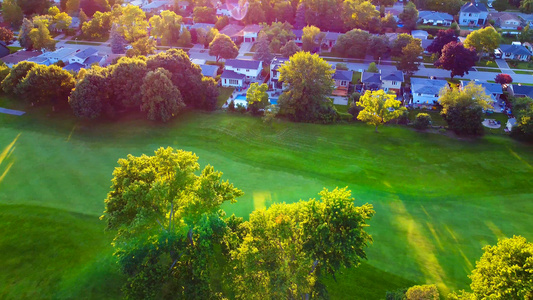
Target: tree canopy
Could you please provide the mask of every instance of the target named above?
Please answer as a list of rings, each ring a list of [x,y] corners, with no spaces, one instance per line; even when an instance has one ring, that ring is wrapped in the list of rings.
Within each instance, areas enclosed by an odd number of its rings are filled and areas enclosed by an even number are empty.
[[[457,36],[455,30],[451,29],[443,30],[439,30],[432,43],[427,47],[427,51],[431,53],[436,53],[440,55],[444,46],[451,42],[457,42]]]
[[[465,48],[462,43],[458,42],[450,42],[443,47],[442,53],[440,57],[434,64],[435,66],[451,71],[451,78],[458,76],[464,76],[464,74],[468,74],[470,69],[474,66],[477,59],[476,51],[472,48]]]
[[[246,95],[246,100],[248,104],[248,108],[250,109],[253,114],[258,114],[259,110],[264,108],[269,105],[269,97],[267,93],[268,85],[264,83],[260,85],[257,83],[252,83],[248,89]]]
[[[526,97],[516,97],[512,99],[513,108],[512,110],[517,122],[517,128],[519,132],[529,139],[533,141],[533,99]]]
[[[420,41],[417,39],[413,39],[410,43],[405,46],[402,50],[401,56],[397,66],[398,70],[399,70],[405,73],[409,76],[412,76],[415,72],[419,70],[419,66],[423,61],[422,56],[424,51],[420,44]]]
[[[499,47],[501,36],[491,25],[482,29],[476,30],[471,32],[466,38],[464,45],[467,49],[471,47],[475,49],[479,55],[480,59],[484,53],[493,53],[495,49]]]
[[[209,55],[216,56],[217,63],[221,58],[228,59],[235,58],[238,54],[238,49],[234,42],[225,34],[218,34],[209,45]]]
[[[396,118],[400,116],[406,108],[401,106],[401,101],[396,100],[396,94],[386,94],[383,90],[371,91],[367,90],[360,98],[356,104],[364,109],[358,113],[357,119],[375,126],[375,132],[378,132],[378,126]]]
[[[161,38],[162,44],[167,45],[175,45],[177,42],[180,34],[182,19],[183,18],[172,11],[166,10],[160,13],[160,15],[154,15],[149,19],[149,23],[152,29],[150,33],[152,36]]]
[[[179,113],[185,106],[181,97],[181,93],[174,85],[170,79],[171,75],[166,69],[159,68],[154,71],[148,72],[144,78],[141,88],[142,100],[141,111],[147,111],[148,119],[153,120],[159,120],[166,122]]]

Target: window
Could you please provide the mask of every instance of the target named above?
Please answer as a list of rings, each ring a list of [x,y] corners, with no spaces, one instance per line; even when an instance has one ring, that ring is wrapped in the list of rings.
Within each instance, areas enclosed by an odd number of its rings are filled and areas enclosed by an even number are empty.
[[[248,70],[247,68],[246,72],[250,72],[249,68]]]
[[[347,82],[343,80],[343,81],[340,82],[341,87],[342,86],[346,86],[347,84]]]
[[[436,94],[433,96],[437,97],[440,95]]]
[[[470,12],[468,15],[469,17],[473,15],[471,14]]]
[[[422,94],[420,93],[418,93],[418,96],[422,96]]]
[[[239,84],[239,81],[235,79],[229,79],[229,84],[235,85]]]
[[[392,81],[392,85],[397,85],[397,82],[396,81]]]

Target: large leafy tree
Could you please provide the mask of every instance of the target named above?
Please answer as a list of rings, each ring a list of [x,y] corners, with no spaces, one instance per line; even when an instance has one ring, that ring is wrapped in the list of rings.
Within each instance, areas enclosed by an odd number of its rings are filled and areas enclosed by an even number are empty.
[[[80,0],[80,9],[81,9],[89,16],[93,16],[96,12],[100,12],[102,13],[107,12],[111,10],[111,6],[107,0]]]
[[[19,42],[22,47],[30,51],[33,47],[33,43],[30,37],[30,33],[34,27],[32,21],[26,18],[24,18],[21,28],[19,32],[18,39]]]
[[[160,13],[160,15],[155,15],[150,18],[149,22],[152,28],[151,35],[155,37],[160,37],[163,44],[166,45],[174,45],[178,40],[182,21],[182,17],[171,11],[165,10]]]
[[[383,90],[371,91],[367,90],[360,98],[356,104],[364,109],[358,113],[357,119],[375,126],[375,132],[378,132],[378,126],[399,117],[406,109],[400,105],[402,101],[396,100],[396,94],[386,94]]]
[[[106,36],[110,32],[113,21],[112,16],[110,12],[103,12],[105,13],[99,12],[94,13],[93,18],[89,21],[82,23],[82,30],[84,38],[91,39],[100,39]],[[124,36],[124,30],[120,28],[117,23],[117,30],[120,34]]]
[[[468,74],[469,70],[474,66],[477,59],[477,55],[475,49],[471,48],[465,48],[462,43],[458,42],[451,42],[443,47],[442,53],[440,57],[434,64],[435,66],[451,71],[451,79],[455,76],[464,76],[465,73]]]
[[[9,73],[3,80],[1,83],[1,85],[3,92],[10,95],[14,95],[18,85],[23,78],[28,74],[28,72],[37,66],[37,64],[33,62],[22,61],[12,67]]]
[[[357,28],[369,30],[373,30],[371,25],[373,20],[379,19],[380,13],[373,4],[369,1],[346,0],[344,3],[350,3],[351,10],[344,13],[351,13],[351,22],[345,22],[346,28],[350,29]],[[359,4],[354,5],[350,2],[352,1]]]
[[[498,83],[502,85],[507,85],[513,82],[513,80],[511,76],[507,74],[497,74],[495,78],[495,83]]]
[[[80,0],[67,0],[66,5],[66,12],[71,15],[77,14],[80,9]]]
[[[170,79],[171,75],[170,72],[162,68],[159,68],[154,71],[148,72],[144,78],[141,88],[142,100],[141,111],[146,111],[149,120],[159,120],[165,122],[169,121],[172,117],[176,116],[185,105],[181,97],[181,94],[177,88]]]
[[[533,40],[533,30],[531,29],[529,24],[527,24],[522,30],[518,36],[518,38],[521,43],[532,42]]]
[[[45,13],[49,6],[49,1],[43,0],[17,0],[17,3],[20,7],[25,15],[40,15]]]
[[[247,91],[246,96],[246,100],[248,104],[248,108],[250,109],[253,114],[258,114],[259,110],[264,108],[269,105],[269,100],[267,92],[268,88],[268,85],[264,83],[260,85],[257,83],[252,83]]]
[[[391,55],[394,56],[398,57],[402,55],[403,48],[409,44],[415,39],[412,35],[403,33],[402,33],[397,36],[396,40],[392,43],[391,51]],[[419,44],[421,44],[421,43],[420,39],[417,39]]]
[[[533,99],[526,97],[515,97],[512,102],[513,106],[513,114],[517,121],[517,127],[518,131],[530,139],[533,139]]]
[[[369,33],[358,29],[354,29],[342,35],[340,35],[334,47],[334,50],[348,57],[352,57],[361,58],[365,57],[367,52],[371,37]]]
[[[216,23],[217,19],[216,16],[216,12],[214,8],[208,7],[195,7],[193,11],[193,16],[194,22],[199,23],[208,23],[212,24]]]
[[[289,23],[285,22],[286,23],[278,22],[274,22],[270,25],[266,25],[262,28],[261,33],[265,35],[268,41],[271,42],[277,39],[282,47],[284,45],[295,38],[295,36],[292,30],[293,26]]]
[[[323,40],[325,36],[325,33],[321,33],[321,32],[319,28],[314,26],[307,26],[303,28],[302,43],[302,48],[304,51],[315,52],[320,50],[320,47]]]
[[[340,13],[340,1],[334,0],[304,0],[300,2],[305,5],[305,20],[307,24],[315,26],[319,28],[324,31],[340,31],[344,28],[342,17]]]
[[[301,48],[297,46],[295,42],[292,40],[288,42],[283,46],[281,47],[280,51],[283,57],[290,57],[301,50]]]
[[[80,81],[78,81],[69,98],[69,104],[75,116],[82,119],[97,119],[103,116],[112,117],[115,115],[117,105],[114,103],[112,95],[110,92],[109,81],[109,68],[93,67],[87,71]]]
[[[131,56],[136,56],[140,55],[145,56],[152,54],[154,54],[156,50],[156,42],[155,40],[148,37],[149,36],[145,36],[138,39],[131,44],[132,47],[133,48],[127,51],[133,50],[133,55]]]
[[[68,29],[70,26],[72,22],[72,17],[67,14],[68,13],[63,12],[59,12],[53,16],[53,24],[55,25],[55,29],[60,31],[64,31]]]
[[[111,29],[110,36],[110,42],[111,50],[113,54],[123,54],[125,51],[125,46],[126,42],[123,36],[118,32],[117,27],[116,25],[113,25]]]
[[[488,54],[495,52],[493,51],[499,47],[501,36],[493,27],[489,26],[482,29],[477,30],[473,31],[467,36],[463,46],[469,48],[471,47],[477,50],[480,60],[486,52]]]
[[[457,37],[456,32],[455,30],[450,28],[451,29],[443,30],[439,30],[436,35],[435,38],[429,46],[428,45],[427,51],[431,53],[436,53],[440,55],[444,46],[451,42],[457,42]]]
[[[405,5],[404,4],[404,8],[403,12],[399,15],[400,20],[404,23],[404,27],[408,29],[412,29],[416,28],[416,23],[418,20],[418,11],[415,5],[411,2],[410,2]]]
[[[261,35],[259,39],[258,43],[256,43],[256,51],[254,54],[253,58],[256,60],[261,61],[266,65],[270,64],[271,60],[272,62],[273,55],[270,50],[269,45],[269,43],[266,37],[267,36]]]
[[[441,90],[439,97],[439,102],[443,108],[441,113],[448,124],[449,128],[458,134],[475,135],[483,134],[483,125],[482,127],[483,115],[482,110],[490,108],[490,98],[485,92],[484,88],[480,85],[471,82],[462,89],[461,90],[457,87],[448,88]]]
[[[264,11],[260,2],[256,0],[252,1],[250,1],[248,6],[248,10],[243,20],[246,24],[257,24],[262,23],[266,21],[265,11]]]
[[[508,0],[494,0],[493,4],[492,5],[494,9],[500,12],[503,11],[508,10],[506,9],[510,8],[510,5]]]
[[[364,248],[372,241],[371,236],[363,230],[367,227],[367,222],[374,214],[373,206],[366,204],[359,207],[355,206],[349,190],[338,188],[332,191],[324,189],[320,194],[320,200],[312,199],[291,204],[275,204],[268,208],[255,211],[250,215],[250,220],[239,225],[242,242],[231,252],[234,268],[232,279],[236,294],[239,299],[295,299],[326,298],[325,288],[321,281],[321,276],[334,275],[341,269],[357,267],[366,256]]]
[[[528,13],[528,14],[533,12],[533,1],[531,0],[521,0],[519,8],[521,12]]]
[[[148,71],[146,60],[135,58],[121,57],[116,64],[110,66],[110,75],[109,77],[111,90],[113,97],[117,103],[121,103],[124,107],[139,108],[142,102],[141,88],[142,84],[140,84]]]
[[[368,46],[367,53],[371,54],[374,58],[376,60],[377,60],[384,56],[384,54],[388,52],[390,48],[390,43],[388,38],[384,35],[373,35],[370,39]]]
[[[30,70],[24,78],[20,81],[15,90],[15,94],[19,95],[23,99],[27,102],[33,105],[51,105],[53,110],[59,109],[67,106],[69,96],[76,83],[74,78],[71,73],[56,65],[47,66],[43,65],[37,65]]]
[[[14,27],[16,27],[23,23],[22,22],[24,15],[20,6],[18,5],[16,0],[5,0],[2,4],[2,9],[4,21]]]
[[[239,50],[235,44],[227,35],[223,34],[218,34],[209,45],[209,55],[216,56],[217,63],[221,58],[227,59],[231,59],[237,57]]]
[[[302,51],[295,54],[291,57],[289,61],[282,65],[280,69],[280,81],[284,82],[287,86],[279,100],[280,109],[280,113],[288,115],[292,120],[303,122],[314,122],[320,120],[322,114],[332,106],[331,102],[328,97],[334,89],[334,82],[332,78],[333,71],[331,65],[317,55]],[[306,73],[306,77],[301,75]]]
[[[420,44],[420,40],[414,39],[402,49],[402,53],[400,59],[398,63],[397,68],[407,74],[408,76],[412,76],[415,72],[419,70],[419,67],[423,60],[422,57],[423,53],[423,49]]]
[[[143,37],[147,36],[147,32],[148,24],[145,13],[137,6],[129,5],[124,8],[121,16],[117,19],[118,29],[123,35],[128,42],[133,42]]]

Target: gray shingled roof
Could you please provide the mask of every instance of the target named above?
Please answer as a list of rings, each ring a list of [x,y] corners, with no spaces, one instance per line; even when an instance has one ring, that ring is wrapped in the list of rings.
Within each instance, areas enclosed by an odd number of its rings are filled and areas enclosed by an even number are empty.
[[[488,10],[486,6],[482,3],[474,3],[468,2],[461,7],[460,12],[475,13],[484,12],[488,12]]]
[[[527,86],[523,85],[521,86],[514,84],[513,83],[512,88],[513,90],[515,95],[522,95],[530,97],[533,97],[533,86]]]
[[[411,89],[414,95],[419,93],[422,94],[434,95],[439,94],[441,89],[448,86],[448,82],[445,80],[440,80],[420,78],[411,78]]]
[[[79,63],[71,63],[64,67],[64,70],[70,71],[74,71],[78,72],[81,68],[85,68],[83,67],[85,66]]]
[[[503,94],[503,92],[501,84],[484,82],[475,82],[475,84],[480,85],[484,88],[487,94]],[[461,81],[461,87],[463,87],[470,83],[469,81]]]
[[[403,72],[401,71],[390,71],[392,72],[382,73],[381,80],[396,81],[403,82],[404,78]]]
[[[85,59],[96,54],[98,51],[97,49],[90,47],[82,51],[78,52],[75,56],[82,59]]]
[[[271,70],[278,70],[281,66],[283,64],[288,61],[289,61],[289,58],[280,57],[276,57],[272,60],[271,65]]]
[[[250,69],[255,69],[255,70],[259,69],[261,61],[251,60],[232,59],[228,59],[227,61],[226,59],[225,65],[228,66],[235,68]]]
[[[419,11],[419,19],[429,19],[437,21],[438,20],[444,20],[453,21],[453,16],[449,14],[440,12],[432,11]]]
[[[511,44],[513,45],[500,45],[500,49],[505,53],[511,53],[517,55],[532,55],[531,51],[530,51],[525,47],[521,45],[517,45]]]
[[[351,81],[352,79],[353,73],[352,71],[342,70],[335,70],[335,72],[333,75],[333,79],[336,80],[342,80]]]
[[[221,73],[221,78],[234,79],[239,79],[244,80],[246,76],[244,74],[240,74],[230,70],[224,70],[222,74]]]
[[[303,30],[299,29],[293,29],[292,31],[295,35],[296,39],[302,38],[303,34]]]
[[[94,63],[100,63],[102,61],[103,57],[104,56],[100,56],[95,55],[88,57],[84,62],[84,64],[88,65],[92,65]]]
[[[201,68],[201,72],[203,76],[208,76],[212,77],[214,74],[216,77],[216,72],[217,72],[219,67],[215,65],[208,65],[203,64],[199,65]]]
[[[363,83],[381,83],[381,74],[377,73],[373,73],[365,71],[363,71],[361,81]]]

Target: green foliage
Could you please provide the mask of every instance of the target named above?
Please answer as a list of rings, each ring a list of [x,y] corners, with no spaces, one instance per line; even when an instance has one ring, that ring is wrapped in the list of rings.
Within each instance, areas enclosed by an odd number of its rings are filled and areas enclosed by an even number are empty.
[[[243,20],[245,24],[249,25],[250,24],[257,24],[261,23],[266,22],[266,18],[265,13],[262,8],[261,3],[258,1],[250,1],[248,6],[248,10]]]
[[[528,14],[533,12],[533,1],[531,0],[521,0],[519,8],[521,12],[528,13]]]
[[[12,31],[7,28],[3,27],[0,27],[0,41],[4,42],[7,45],[11,44],[13,40],[14,35]]]
[[[139,58],[135,58],[121,57],[117,63],[109,67],[110,76],[109,77],[110,83],[109,87],[111,88],[110,92],[114,100],[125,107],[133,107],[138,108],[141,104],[141,83],[148,71],[146,61]]]
[[[58,12],[60,13],[55,14],[53,18],[53,23],[55,26],[55,30],[65,31],[69,28],[72,22],[72,17],[70,17],[67,13],[63,12]]]
[[[191,33],[185,28],[183,28],[182,32],[178,41],[178,45],[182,47],[187,47],[191,45],[192,41]]]
[[[66,12],[71,15],[72,15],[79,12],[77,11],[80,11],[80,0],[67,0],[66,5]],[[81,20],[80,18],[80,22],[81,24]],[[81,16],[81,13],[80,14]]]
[[[32,15],[38,15],[45,14],[50,4],[49,1],[43,0],[17,0],[17,3],[20,7],[25,15],[31,16]]]
[[[146,15],[141,9],[140,7],[131,5],[130,4],[122,9],[122,14],[116,19],[116,23],[118,26],[117,30],[121,33],[128,42],[134,42],[143,37],[147,37],[147,29],[149,25],[146,19]]]
[[[493,27],[489,26],[482,29],[476,30],[471,32],[466,38],[464,45],[466,48],[473,47],[478,53],[482,57],[484,53],[493,53],[495,49],[499,47],[501,36]]]
[[[412,41],[417,40],[420,45],[422,40],[413,38],[413,36],[409,34],[402,33],[398,35],[396,39],[393,43],[391,49],[391,55],[397,57],[401,56],[403,48],[412,42]]]
[[[348,70],[348,68],[346,64],[344,63],[337,63],[335,67],[336,70]]]
[[[424,51],[420,44],[420,42],[418,39],[414,39],[402,49],[402,53],[398,62],[397,69],[402,71],[408,75],[406,76],[412,76],[415,72],[419,70],[419,66],[423,61],[422,56]]]
[[[367,72],[374,73],[378,73],[379,71],[375,62],[371,62],[368,67]]]
[[[22,22],[24,15],[20,6],[18,5],[16,0],[5,0],[2,4],[2,9],[4,21],[14,27],[18,27]]]
[[[210,7],[195,7],[193,11],[193,18],[195,23],[208,23],[213,24],[217,22],[216,13],[215,9]]]
[[[301,48],[297,46],[293,39],[292,40],[288,42],[283,46],[281,47],[280,51],[282,55],[283,56],[288,58],[292,56],[298,52],[301,51]]]
[[[375,126],[375,130],[377,133],[378,126],[396,118],[400,116],[406,108],[401,106],[401,101],[396,100],[396,95],[386,93],[382,90],[372,91],[367,90],[356,103],[359,107],[360,106],[364,109],[358,113],[357,119]]]
[[[263,24],[263,27],[260,33],[265,35],[268,41],[271,42],[274,40],[278,40],[281,46],[285,46],[288,42],[294,40],[295,36],[292,30],[293,26],[287,22],[281,23],[283,22],[273,22],[271,25]]]
[[[530,139],[533,138],[533,99],[526,97],[516,97],[512,99],[513,108],[512,110],[517,122],[517,127],[521,133]]]
[[[221,59],[219,58],[230,59],[235,58],[238,54],[238,49],[234,42],[225,34],[218,34],[209,45],[209,55],[216,56],[217,63]]]
[[[94,14],[92,20],[82,23],[82,32],[85,39],[100,39],[104,37],[108,34],[111,29],[112,23],[116,20],[112,20],[112,16],[110,12],[103,13],[98,11]],[[119,25],[117,23],[117,31],[120,35],[124,36],[124,31],[121,29],[119,29]],[[80,18],[81,14],[80,12]],[[81,22],[81,17],[80,21]]]
[[[22,47],[28,49],[26,50],[30,50],[33,48],[33,44],[32,40],[29,35],[32,30],[34,26],[30,19],[24,18],[20,31],[19,30],[18,40],[21,46]]]
[[[338,52],[347,57],[351,57],[362,58],[366,55],[371,36],[367,32],[357,29],[353,29],[345,34],[341,35],[338,39],[333,49]]]
[[[263,122],[269,124],[271,124],[273,120],[277,117],[277,115],[279,112],[279,107],[276,105],[267,105],[269,106],[265,107],[263,118]]]
[[[411,2],[410,2],[405,5],[404,6],[403,12],[399,15],[400,20],[404,23],[404,27],[408,29],[412,29],[416,28],[416,24],[418,20],[418,11],[416,5]]]
[[[178,15],[173,11],[165,10],[160,13],[160,15],[154,15],[149,19],[149,23],[151,27],[151,36],[156,37],[160,37],[163,45],[174,45],[177,43],[180,33],[181,25],[182,21],[182,17]]]
[[[155,40],[146,36],[138,39],[134,42],[131,44],[134,51],[137,56],[139,55],[146,56],[152,54],[154,54],[156,49],[156,44]]]
[[[47,20],[43,19],[38,20],[34,20],[34,25],[37,27],[32,29],[31,30],[28,35],[31,40],[33,48],[38,49],[45,49],[49,51],[55,51],[55,42],[51,36],[48,28],[49,24]]]
[[[334,84],[332,77],[333,71],[328,63],[316,54],[311,54],[307,52],[298,52],[291,57],[289,61],[282,65],[280,69],[280,81],[287,83],[287,87],[283,93],[279,98],[280,113],[288,116],[293,120],[300,122],[314,122],[320,120],[322,114],[329,114],[332,106],[331,101],[327,98],[333,90]],[[305,73],[307,76],[300,76]]]
[[[370,1],[348,0],[343,1],[343,9],[344,13],[343,17],[345,28],[350,29],[356,28],[360,29],[371,30],[370,26],[372,19],[379,19],[380,13]]]
[[[307,26],[303,28],[302,43],[302,49],[305,51],[311,52],[315,51],[315,52],[319,49],[322,42],[325,37],[325,33],[321,33],[320,29],[318,27],[312,26]]]
[[[87,70],[82,79],[78,81],[69,98],[69,104],[72,109],[75,116],[82,119],[96,119],[104,115],[108,117],[112,117],[115,115],[116,107],[118,106],[111,96],[109,83],[110,73],[107,68],[94,67],[88,70]]]
[[[410,287],[407,291],[405,295],[406,296],[406,300],[439,300],[439,293],[437,288],[436,285],[415,285],[417,286]]]
[[[248,108],[251,110],[252,114],[258,114],[260,110],[264,109],[269,104],[269,100],[267,92],[268,88],[268,85],[264,83],[260,85],[257,83],[252,83],[248,89],[246,95],[246,100],[248,104]]]
[[[418,113],[414,121],[414,126],[416,129],[423,130],[428,128],[431,124],[432,120],[430,115],[426,113]]]
[[[226,15],[219,17],[217,17],[217,22],[215,24],[215,28],[220,31],[221,30],[226,26],[229,24],[229,20],[228,16],[224,16]]]
[[[148,119],[153,120],[159,120],[166,122],[176,115],[185,107],[179,91],[174,85],[170,79],[171,75],[166,69],[159,68],[154,71],[148,72],[144,78],[141,88],[142,99],[141,110],[147,112]]]
[[[370,41],[368,45],[367,53],[371,54],[374,58],[376,60],[380,59],[382,57],[388,52],[390,47],[389,43],[389,39],[384,35],[375,35],[370,38]]]
[[[111,50],[113,54],[123,54],[125,51],[125,46],[126,42],[123,36],[118,32],[117,27],[116,25],[113,25],[111,29],[110,38],[110,42]]]
[[[532,42],[533,42],[533,30],[531,29],[529,24],[527,24],[522,30],[518,36],[518,38],[521,43]]]
[[[3,92],[9,95],[14,95],[20,82],[22,81],[31,70],[37,66],[37,64],[33,62],[22,61],[11,68],[8,75],[4,78],[1,84]]]
[[[261,36],[256,44],[257,49],[253,56],[254,60],[262,61],[264,65],[269,65],[272,60],[274,56],[271,52],[270,50],[269,43],[266,37],[267,36]]]

